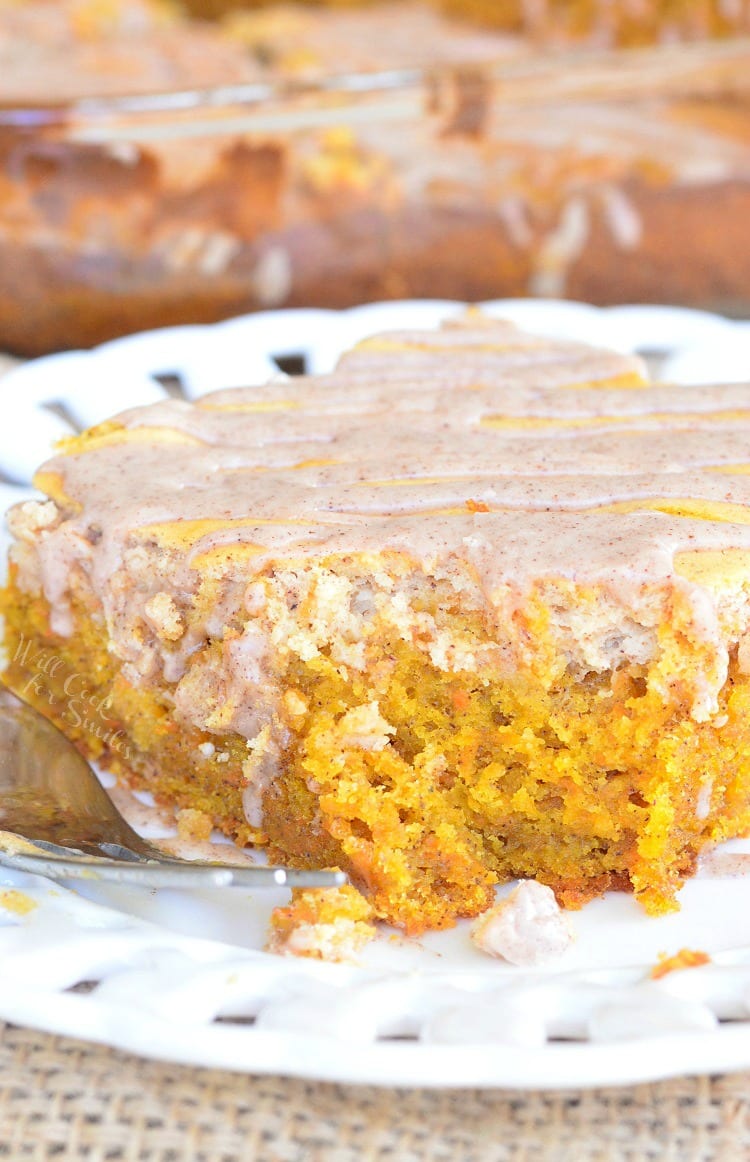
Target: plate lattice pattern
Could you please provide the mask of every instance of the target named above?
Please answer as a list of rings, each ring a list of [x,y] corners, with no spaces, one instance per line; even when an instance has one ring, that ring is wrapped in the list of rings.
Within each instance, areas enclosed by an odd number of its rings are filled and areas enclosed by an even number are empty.
[[[493,964],[479,971],[385,971],[281,957],[187,936],[101,905],[38,878],[3,872],[4,923],[0,929],[0,1017],[9,1021],[107,1044],[145,1056],[228,1069],[377,1084],[539,1088],[602,1084],[750,1067],[750,948],[727,952],[706,965],[652,980],[643,966],[565,973],[520,971]]]

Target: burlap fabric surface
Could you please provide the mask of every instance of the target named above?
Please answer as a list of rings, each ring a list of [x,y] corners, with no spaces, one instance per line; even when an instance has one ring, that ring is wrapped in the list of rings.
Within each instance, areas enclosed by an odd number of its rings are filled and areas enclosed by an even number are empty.
[[[651,1159],[661,1162],[735,1162],[750,1158],[750,1075],[684,1080],[619,1089],[557,1093],[514,1093],[507,1091],[440,1091],[363,1088],[256,1077],[142,1061],[119,1052],[3,1025],[0,1029],[0,1158],[71,1162],[233,1162],[242,1158],[264,1162],[356,1162],[362,1159],[390,1162],[533,1162],[545,1158],[561,1162],[638,1162]]]

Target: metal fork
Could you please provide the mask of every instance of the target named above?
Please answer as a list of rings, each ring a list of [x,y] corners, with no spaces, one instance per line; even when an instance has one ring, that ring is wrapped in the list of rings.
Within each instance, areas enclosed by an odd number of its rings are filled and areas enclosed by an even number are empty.
[[[84,878],[143,885],[151,888],[225,886],[259,887],[274,886],[305,887],[333,887],[347,882],[347,874],[337,871],[308,871],[261,865],[241,866],[172,859],[137,834],[123,818],[89,766],[65,736],[39,712],[6,689],[0,681],[0,865],[57,879]]]

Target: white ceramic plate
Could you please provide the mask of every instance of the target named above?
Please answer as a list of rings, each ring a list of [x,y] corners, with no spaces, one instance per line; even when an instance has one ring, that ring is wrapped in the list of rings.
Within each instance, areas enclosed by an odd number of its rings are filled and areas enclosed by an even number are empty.
[[[522,970],[486,959],[471,946],[467,924],[414,942],[387,930],[364,952],[358,965],[335,965],[274,957],[262,952],[269,912],[287,898],[284,891],[147,892],[111,886],[62,886],[0,869],[0,1017],[159,1058],[258,1073],[271,1072],[344,1082],[437,1086],[570,1087],[643,1081],[673,1075],[750,1068],[750,881],[739,875],[716,875],[716,866],[684,887],[680,912],[656,919],[646,917],[630,897],[612,893],[571,917],[577,939],[565,956],[546,969]],[[345,312],[287,311],[233,320],[216,326],[174,328],[116,341],[96,350],[50,357],[21,366],[0,380],[0,504],[28,495],[29,478],[55,438],[126,407],[164,397],[163,376],[175,376],[187,397],[277,374],[277,358],[303,355],[308,370],[323,371],[356,339],[381,329],[408,325],[431,326],[460,309],[458,303],[388,303]],[[750,327],[701,312],[655,307],[600,310],[578,304],[522,301],[488,304],[488,309],[538,331],[660,356],[663,377],[686,383],[750,379]],[[648,974],[660,953],[673,954],[684,947],[708,952],[711,963],[651,981]],[[128,813],[146,834],[169,834],[170,822],[131,795]],[[750,843],[733,843],[723,854],[750,852]]]

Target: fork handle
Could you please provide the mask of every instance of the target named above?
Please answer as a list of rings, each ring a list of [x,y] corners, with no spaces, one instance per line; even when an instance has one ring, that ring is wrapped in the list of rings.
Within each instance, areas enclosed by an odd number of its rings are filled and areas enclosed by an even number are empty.
[[[137,885],[152,888],[176,888],[189,889],[209,887],[223,888],[231,886],[251,888],[272,887],[337,887],[349,881],[344,872],[289,869],[262,865],[237,867],[186,862],[137,862],[100,858],[79,858],[73,859],[0,851],[0,865],[53,879],[81,879]]]

